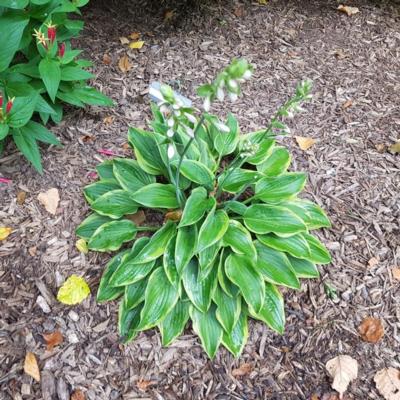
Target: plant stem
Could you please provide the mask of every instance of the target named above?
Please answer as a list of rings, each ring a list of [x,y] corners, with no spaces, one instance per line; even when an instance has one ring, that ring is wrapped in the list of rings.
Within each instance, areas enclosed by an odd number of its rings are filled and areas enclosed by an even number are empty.
[[[160,227],[161,226],[156,227],[158,226],[149,227],[151,226],[140,226],[135,229],[138,231],[157,231]]]

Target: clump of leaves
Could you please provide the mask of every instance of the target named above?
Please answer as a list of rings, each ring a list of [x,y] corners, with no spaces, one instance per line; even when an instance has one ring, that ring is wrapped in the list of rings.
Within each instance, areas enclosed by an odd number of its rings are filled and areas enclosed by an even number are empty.
[[[89,0],[1,0],[0,6],[0,155],[7,139],[12,139],[17,147],[40,173],[42,169],[38,142],[56,145],[60,144],[58,140],[45,126],[49,120],[58,123],[63,119],[63,102],[82,108],[85,104],[111,106],[113,102],[95,89],[87,85],[87,80],[94,76],[84,68],[91,66],[91,62],[78,58],[82,50],[72,48],[70,40],[78,35],[83,27],[83,21],[68,18],[70,13],[80,13],[80,7],[87,4]]]
[[[108,263],[100,283],[97,298],[100,302],[121,298],[119,313],[119,332],[127,343],[140,332],[157,326],[161,332],[163,345],[168,345],[181,334],[190,318],[208,356],[213,357],[221,344],[236,356],[240,354],[247,340],[249,317],[263,321],[273,330],[283,334],[285,321],[284,302],[278,286],[300,289],[300,278],[314,278],[318,276],[316,264],[330,263],[329,253],[323,245],[310,231],[331,225],[321,208],[312,202],[298,197],[306,182],[305,173],[287,172],[291,158],[288,150],[276,144],[275,136],[287,133],[289,129],[281,120],[301,110],[300,104],[310,98],[310,81],[298,85],[295,95],[280,108],[267,128],[241,136],[236,118],[231,113],[224,122],[208,112],[213,101],[228,97],[234,102],[240,92],[240,84],[252,75],[252,67],[244,60],[236,60],[218,75],[213,83],[200,87],[197,93],[205,99],[202,113],[167,86],[149,90],[156,101],[152,106],[154,119],[151,123],[152,132],[131,127],[128,137],[135,154],[136,160],[119,158],[104,162],[96,168],[101,180],[86,187],[83,192],[93,211],[77,229],[77,235],[88,241],[88,249],[105,252],[119,250],[124,244],[130,243]],[[141,209],[161,212],[164,223],[160,226],[136,226],[131,215]],[[142,232],[155,232],[148,236]]]

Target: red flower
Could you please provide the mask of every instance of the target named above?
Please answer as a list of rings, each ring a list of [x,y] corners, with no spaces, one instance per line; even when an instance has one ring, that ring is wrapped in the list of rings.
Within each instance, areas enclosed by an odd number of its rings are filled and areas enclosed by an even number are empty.
[[[0,94],[0,107],[3,107],[3,98]]]
[[[61,43],[59,46],[58,54],[61,59],[64,56],[65,52],[65,43]]]
[[[56,30],[55,26],[49,26],[47,30],[47,35],[51,43],[53,43],[55,41],[56,37]]]
[[[10,110],[11,112],[13,106],[14,98],[12,98],[8,100],[6,107],[6,113],[10,113]]]

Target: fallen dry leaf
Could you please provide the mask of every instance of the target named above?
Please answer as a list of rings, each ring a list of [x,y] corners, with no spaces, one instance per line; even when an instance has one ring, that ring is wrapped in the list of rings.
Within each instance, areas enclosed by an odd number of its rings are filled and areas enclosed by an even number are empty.
[[[252,370],[252,365],[248,363],[243,363],[239,368],[235,369],[232,370],[232,376],[236,377],[243,376],[249,374]]]
[[[143,41],[134,41],[129,44],[129,47],[132,49],[138,49],[138,50],[142,48],[145,42]]]
[[[375,146],[376,150],[380,153],[384,153],[386,150],[386,145],[381,143],[380,144],[376,144]]]
[[[375,257],[372,257],[368,262],[368,268],[373,268],[379,264],[379,259]]]
[[[391,269],[393,278],[399,281],[400,281],[400,269],[399,267],[395,267]]]
[[[352,106],[353,104],[352,100],[350,99],[348,100],[347,101],[343,103],[342,108],[345,109],[346,109]]]
[[[359,9],[356,7],[347,6],[343,5],[339,5],[338,8],[338,10],[342,12],[347,14],[349,16],[355,15],[355,14],[359,13]]]
[[[114,122],[115,118],[114,116],[108,116],[103,119],[103,123],[109,126],[110,125]]]
[[[126,45],[124,44],[129,44],[130,42],[128,38],[126,37],[120,37],[119,39],[121,44]]]
[[[106,65],[110,65],[112,61],[112,59],[109,54],[105,53],[103,56],[103,63]]]
[[[171,221],[175,222],[180,221],[180,220],[182,216],[182,211],[180,210],[176,210],[178,211],[171,211],[166,213],[165,216],[165,221],[171,220]]]
[[[28,253],[33,257],[35,257],[37,253],[37,247],[35,246],[28,248]]]
[[[85,400],[85,396],[83,392],[82,391],[78,389],[79,390],[75,390],[72,394],[70,398],[70,400]]]
[[[398,141],[394,144],[389,146],[388,149],[391,153],[396,154],[400,153],[400,141]]]
[[[58,189],[54,188],[52,188],[45,192],[41,193],[39,193],[38,197],[37,197],[39,201],[45,208],[49,213],[55,215],[57,210],[58,204],[60,200]]]
[[[125,217],[136,224],[138,227],[146,221],[146,217],[144,212],[143,210],[139,210],[139,211],[133,214],[127,215]]]
[[[234,10],[234,12],[233,10],[235,16],[239,18],[243,17],[245,14],[245,10],[243,6],[237,6]]]
[[[60,288],[57,295],[57,300],[64,304],[73,305],[81,303],[90,293],[90,289],[87,283],[84,278],[76,275],[72,275],[68,277],[68,278]]]
[[[43,334],[43,338],[45,339],[47,345],[47,349],[48,351],[52,351],[54,347],[55,347],[63,343],[63,336],[61,332],[59,331],[54,331],[54,332]]]
[[[126,73],[130,70],[131,70],[132,66],[127,55],[125,55],[121,57],[118,62],[118,66],[121,71],[121,72]]]
[[[0,227],[0,241],[5,240],[12,232],[12,228],[8,227]]]
[[[148,387],[157,383],[156,381],[146,380],[140,379],[136,384],[137,387],[141,390],[145,391]]]
[[[384,329],[382,323],[380,319],[370,317],[366,317],[362,322],[358,329],[362,339],[367,342],[376,343],[383,337],[384,333]]]
[[[175,15],[175,12],[172,10],[167,10],[164,14],[164,22],[168,22],[168,21],[172,20]]]
[[[140,33],[138,32],[132,32],[128,37],[132,40],[138,40],[140,37]]]
[[[333,378],[332,387],[334,389],[339,393],[341,399],[344,393],[347,389],[349,384],[352,380],[356,379],[358,374],[358,362],[350,356],[346,355],[341,355],[330,360],[326,364],[326,368],[329,375]]]
[[[312,138],[309,137],[295,136],[296,142],[297,142],[300,149],[304,151],[305,151],[312,147],[316,142],[316,140]]]
[[[28,375],[30,376],[38,382],[40,382],[40,373],[39,368],[36,357],[32,352],[27,352],[26,355],[24,363],[24,372]]]
[[[268,0],[258,0],[258,3],[261,5],[267,5]]]
[[[89,252],[88,246],[86,240],[81,238],[76,241],[76,246],[77,250],[81,253],[86,254]]]
[[[17,204],[19,205],[23,205],[25,203],[26,197],[26,192],[22,191],[21,191],[17,193]]]
[[[391,368],[385,368],[379,371],[375,374],[374,379],[377,389],[386,400],[400,400],[400,371],[394,368],[390,367]]]

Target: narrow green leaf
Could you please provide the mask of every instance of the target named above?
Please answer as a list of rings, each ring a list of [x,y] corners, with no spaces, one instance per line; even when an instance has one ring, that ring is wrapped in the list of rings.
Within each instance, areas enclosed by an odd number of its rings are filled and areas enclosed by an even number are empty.
[[[140,322],[140,316],[143,305],[142,303],[134,308],[130,309],[127,308],[124,301],[121,301],[119,306],[118,323],[118,327],[119,333],[124,343],[128,343],[134,339],[138,333],[137,328]]]
[[[304,232],[302,235],[308,243],[310,247],[310,251],[311,255],[309,259],[309,261],[311,261],[317,264],[327,264],[331,262],[331,257],[328,250],[326,248],[317,238],[309,234]]]
[[[114,180],[117,184],[118,182],[113,173],[113,160],[106,160],[96,166],[96,170],[98,174],[100,179],[109,180]]]
[[[235,220],[229,220],[229,226],[223,238],[223,242],[224,246],[230,246],[235,253],[247,255],[251,259],[255,261],[257,257],[257,253],[253,243],[251,235],[245,227],[239,222]]]
[[[204,313],[200,311],[195,307],[191,306],[189,312],[190,312],[190,316],[193,322],[193,328],[197,335],[199,336],[202,343],[203,347],[210,358],[214,357],[222,340],[223,330],[221,326],[217,320],[215,314],[215,306],[211,306],[208,311]]]
[[[296,258],[289,255],[288,256],[289,262],[290,262],[295,273],[298,278],[318,278],[319,276],[319,272],[315,264],[307,260]]]
[[[98,198],[91,204],[91,208],[98,213],[102,215],[108,216],[114,219],[118,219],[127,214],[135,213],[138,209],[138,203],[135,202],[130,195],[130,193],[124,190],[114,190],[106,193]]]
[[[291,203],[298,206],[302,208],[306,211],[306,215],[307,217],[303,220],[306,224],[308,229],[311,230],[317,229],[323,227],[331,227],[331,224],[328,218],[322,208],[321,208],[316,204],[312,202],[307,200],[302,199],[300,200],[295,200]]]
[[[60,76],[62,81],[76,81],[92,79],[95,76],[87,71],[86,71],[79,67],[75,66],[63,66],[61,69],[61,74]]]
[[[149,329],[160,323],[168,315],[175,305],[179,298],[179,294],[177,289],[171,285],[162,267],[155,270],[150,277],[148,283],[146,290],[144,306],[141,312],[141,320],[137,330],[144,330]]]
[[[163,264],[164,270],[168,279],[173,286],[178,287],[179,281],[180,281],[180,277],[178,273],[175,261],[176,234],[169,241],[164,252],[163,259]]]
[[[198,253],[198,257],[200,269],[198,278],[200,282],[201,281],[206,278],[211,271],[214,266],[216,260],[220,249],[222,245],[222,241],[218,241],[218,242]]]
[[[242,352],[245,345],[247,341],[248,335],[248,321],[246,313],[242,312],[240,315],[238,320],[232,331],[229,333],[225,332],[223,333],[222,342],[225,347],[237,358]]]
[[[83,190],[84,195],[86,199],[89,204],[93,203],[96,200],[103,195],[111,191],[117,190],[122,188],[113,180],[101,180],[86,186]]]
[[[218,272],[217,274],[218,278],[218,282],[223,291],[230,297],[237,297],[239,293],[239,288],[231,281],[229,279],[226,275],[225,270],[225,262],[227,257],[225,254],[224,249],[223,249],[220,254],[219,260],[218,263]]]
[[[231,333],[238,320],[240,316],[241,310],[241,296],[231,297],[226,294],[218,285],[214,293],[213,300],[217,306],[216,317],[219,322],[223,328],[227,333]]]
[[[229,224],[229,218],[225,211],[221,210],[215,211],[215,207],[214,209],[210,211],[203,223],[199,231],[198,244],[197,251],[200,252],[220,240],[224,235],[228,228]]]
[[[61,77],[60,62],[52,59],[45,58],[40,61],[39,66],[39,72],[45,86],[47,90],[49,96],[53,103],[55,102],[57,92],[60,84]]]
[[[145,291],[148,283],[147,279],[142,279],[134,283],[125,286],[124,298],[125,306],[128,310],[134,308],[142,302],[144,301],[145,295]]]
[[[178,301],[174,307],[167,315],[163,320],[159,326],[162,338],[162,346],[168,346],[176,338],[181,335],[189,318],[189,307],[190,303],[187,301]]]
[[[200,220],[203,216],[206,211],[210,210],[215,203],[211,199],[207,199],[207,191],[203,187],[199,187],[194,189],[189,197],[186,202],[183,212],[179,227],[188,226],[194,224]]]
[[[255,184],[260,175],[257,171],[236,168],[233,172],[227,171],[218,179],[218,183],[222,190],[226,192],[232,193],[236,193],[241,191],[247,186]]]
[[[13,129],[12,134],[14,141],[17,147],[26,158],[29,162],[30,161],[39,173],[43,173],[43,168],[41,163],[40,152],[36,140],[32,137],[23,133],[20,129]]]
[[[113,160],[113,173],[116,178],[123,189],[131,192],[135,192],[145,186],[150,184],[155,183],[155,177],[146,173],[146,172],[141,169],[137,161],[127,159],[117,158]]]
[[[194,254],[197,242],[197,229],[196,225],[192,225],[179,228],[177,235],[175,251],[175,261],[177,272],[181,276],[184,269],[192,258]]]
[[[283,252],[270,248],[259,242],[254,243],[258,253],[258,258],[256,264],[256,268],[263,276],[267,281],[292,288],[296,289],[300,289],[300,283],[287,257]]]
[[[232,200],[224,203],[224,205],[227,211],[232,211],[232,212],[237,214],[243,216],[247,209],[247,206],[242,203],[239,201],[232,201]]]
[[[97,229],[104,224],[113,221],[110,218],[96,213],[92,213],[80,224],[76,230],[76,234],[77,236],[86,240],[89,240]]]
[[[266,235],[258,235],[257,237],[260,242],[269,247],[283,252],[286,252],[295,257],[307,259],[311,256],[310,251],[310,247],[305,239],[301,234],[293,235],[289,237],[280,237],[276,235],[272,234]]]
[[[181,164],[180,173],[192,182],[211,188],[213,187],[214,174],[209,170],[206,166],[200,162],[195,160],[184,159]],[[175,166],[178,163],[174,163]]]
[[[47,129],[42,125],[38,123],[33,121],[29,121],[25,126],[21,128],[22,132],[27,135],[29,134],[30,135],[37,140],[46,143],[60,146],[60,142],[54,134]]]
[[[174,186],[170,184],[153,183],[139,189],[135,193],[131,194],[131,198],[141,205],[152,208],[164,208],[171,209],[178,208],[179,204],[176,197],[176,192]]]
[[[251,261],[245,256],[234,254],[232,254],[227,257],[225,264],[225,271],[228,278],[236,285],[240,288],[240,291],[246,302],[251,307],[258,312],[261,308],[264,300],[265,284],[262,276],[256,269]]]

